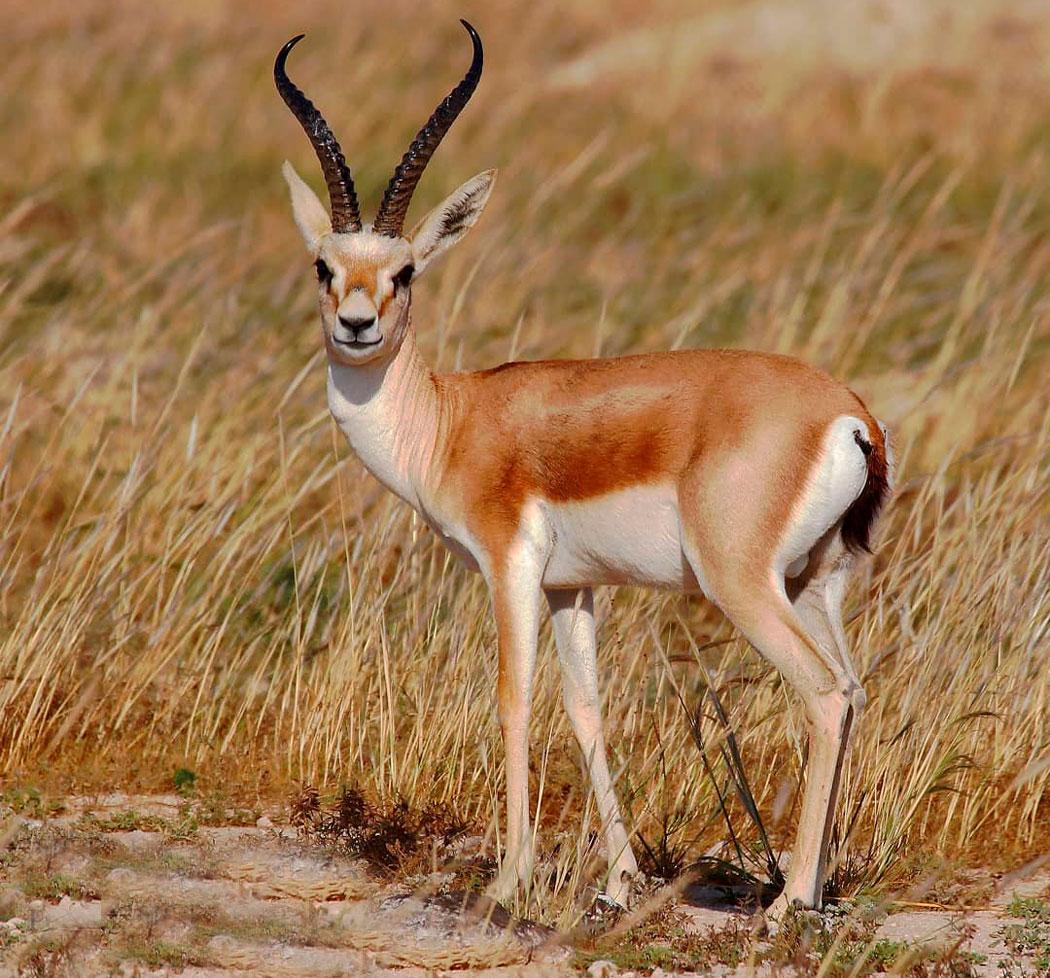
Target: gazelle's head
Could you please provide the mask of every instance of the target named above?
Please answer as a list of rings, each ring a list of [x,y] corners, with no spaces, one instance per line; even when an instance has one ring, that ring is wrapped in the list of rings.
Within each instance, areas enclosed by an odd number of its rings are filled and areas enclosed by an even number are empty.
[[[282,170],[289,187],[295,219],[315,264],[319,286],[321,315],[328,357],[335,363],[352,366],[395,355],[408,331],[411,285],[433,259],[457,242],[476,221],[490,196],[496,171],[485,171],[462,185],[406,235],[402,229],[413,192],[432,154],[475,90],[482,72],[483,54],[480,38],[474,28],[463,21],[473,43],[473,60],[465,76],[436,109],[396,167],[372,225],[363,225],[351,174],[338,143],[322,115],[286,74],[285,65],[289,52],[303,35],[293,38],[279,52],[273,70],[278,91],[308,135],[321,164],[331,201],[331,217],[315,194],[286,161]]]

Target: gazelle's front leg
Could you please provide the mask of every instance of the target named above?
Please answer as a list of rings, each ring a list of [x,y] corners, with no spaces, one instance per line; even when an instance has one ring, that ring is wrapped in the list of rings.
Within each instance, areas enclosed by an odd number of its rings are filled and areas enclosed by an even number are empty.
[[[489,891],[496,899],[503,900],[511,896],[518,882],[530,882],[533,863],[533,842],[530,827],[528,744],[533,676],[536,656],[542,563],[533,550],[524,548],[507,559],[504,567],[490,579],[498,645],[498,710],[505,753],[507,828],[503,861],[497,879]]]
[[[630,880],[639,870],[625,829],[608,766],[604,741],[597,669],[595,627],[592,589],[547,591],[561,668],[565,706],[584,756],[604,830],[609,871],[605,889],[608,897],[626,908],[630,895]]]

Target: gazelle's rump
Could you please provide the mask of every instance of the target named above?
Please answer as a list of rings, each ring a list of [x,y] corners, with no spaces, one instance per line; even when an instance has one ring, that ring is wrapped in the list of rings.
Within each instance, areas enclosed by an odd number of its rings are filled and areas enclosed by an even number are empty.
[[[824,433],[819,456],[791,514],[781,540],[774,569],[776,574],[786,577],[788,568],[804,557],[834,524],[841,524],[844,541],[846,537],[845,522],[868,486],[873,482],[871,474],[874,467],[884,471],[884,450],[865,438],[871,438],[866,422],[849,414],[835,418]],[[881,443],[882,434],[878,424],[874,428]]]

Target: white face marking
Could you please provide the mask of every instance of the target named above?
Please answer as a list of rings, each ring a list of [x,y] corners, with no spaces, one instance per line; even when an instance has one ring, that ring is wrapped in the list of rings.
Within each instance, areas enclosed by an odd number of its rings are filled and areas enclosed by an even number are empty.
[[[573,587],[594,584],[635,584],[698,591],[699,587],[682,551],[676,487],[671,483],[631,487],[585,501],[565,503],[542,503],[554,533],[554,547],[543,578],[544,587]]]
[[[802,572],[808,552],[859,496],[867,479],[867,459],[854,438],[858,430],[867,441],[871,440],[866,424],[858,418],[844,415],[832,422],[825,435],[821,457],[813,469],[808,483],[796,505],[783,536],[774,566],[777,574],[791,576]]]

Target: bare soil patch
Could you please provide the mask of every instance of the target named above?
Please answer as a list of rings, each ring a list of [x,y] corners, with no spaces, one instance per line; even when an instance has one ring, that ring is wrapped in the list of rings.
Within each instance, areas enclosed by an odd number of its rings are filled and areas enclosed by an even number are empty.
[[[261,815],[257,825],[189,825],[186,800],[177,796],[113,796],[70,801],[61,817],[7,819],[0,858],[0,975],[56,976],[75,975],[299,976],[468,974],[472,975],[761,974],[867,975],[888,972],[925,976],[1037,976],[1050,969],[1050,876],[1039,865],[1003,884],[990,907],[972,910],[834,907],[825,914],[801,914],[770,933],[715,887],[686,889],[668,900],[668,891],[655,891],[648,906],[625,917],[609,914],[569,935],[520,919],[463,885],[456,873],[392,874],[378,862],[354,857]]]

